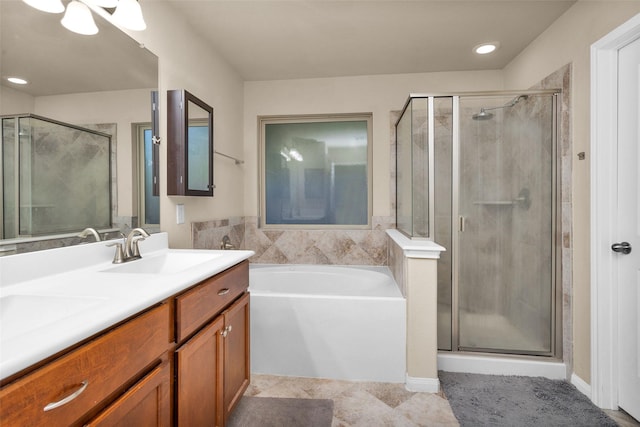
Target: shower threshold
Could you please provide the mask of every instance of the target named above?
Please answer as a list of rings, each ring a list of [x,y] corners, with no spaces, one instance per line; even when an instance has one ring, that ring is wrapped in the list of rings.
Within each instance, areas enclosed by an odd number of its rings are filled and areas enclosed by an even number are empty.
[[[567,379],[567,367],[565,363],[558,359],[533,356],[500,355],[484,353],[452,352],[438,352],[438,370],[450,372],[458,372],[495,375],[539,376],[551,379]]]

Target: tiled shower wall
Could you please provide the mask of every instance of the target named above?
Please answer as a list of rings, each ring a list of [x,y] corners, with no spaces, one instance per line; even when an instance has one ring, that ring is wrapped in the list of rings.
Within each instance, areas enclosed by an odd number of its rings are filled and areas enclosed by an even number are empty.
[[[571,64],[567,64],[545,78],[531,89],[538,89],[561,88],[561,115],[559,123],[560,131],[560,138],[558,142],[560,149],[560,200],[561,266],[561,277],[560,281],[562,288],[562,357],[567,366],[567,372],[572,372],[573,350],[572,303],[572,258],[573,254],[572,221],[572,151],[571,116],[572,115],[571,94],[572,87],[571,82],[572,69]]]

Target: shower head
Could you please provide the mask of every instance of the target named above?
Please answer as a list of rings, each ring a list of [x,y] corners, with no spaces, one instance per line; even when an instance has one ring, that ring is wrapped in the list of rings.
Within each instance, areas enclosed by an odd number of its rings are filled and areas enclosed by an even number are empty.
[[[475,120],[488,120],[490,119],[495,115],[489,112],[488,112],[483,108],[481,108],[480,112],[475,114],[473,114],[472,119]]]
[[[488,110],[493,110],[505,108],[514,106],[522,100],[526,100],[528,97],[528,95],[519,95],[507,103],[501,106],[488,108],[481,108],[479,113],[474,114],[472,117],[473,120],[488,120],[492,118],[494,114],[488,112]]]

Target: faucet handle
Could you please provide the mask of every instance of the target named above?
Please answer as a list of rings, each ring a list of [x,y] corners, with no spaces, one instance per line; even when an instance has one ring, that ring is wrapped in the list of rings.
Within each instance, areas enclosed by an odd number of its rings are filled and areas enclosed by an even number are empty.
[[[122,243],[114,242],[113,243],[109,243],[105,246],[110,247],[116,247],[116,249],[112,263],[114,264],[118,264],[123,263],[125,259],[123,250]]]
[[[132,239],[132,251],[131,256],[134,257],[141,257],[140,251],[138,245],[139,241],[145,240],[145,236],[134,236]]]

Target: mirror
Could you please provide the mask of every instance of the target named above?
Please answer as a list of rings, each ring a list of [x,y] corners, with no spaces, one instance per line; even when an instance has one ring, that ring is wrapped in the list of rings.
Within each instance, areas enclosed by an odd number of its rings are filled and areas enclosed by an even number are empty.
[[[138,176],[138,164],[143,164],[138,145],[140,139],[134,129],[142,125],[151,127],[151,92],[158,87],[158,58],[126,34],[94,13],[93,17],[100,32],[93,36],[83,36],[67,31],[60,23],[63,14],[51,14],[39,11],[18,0],[2,0],[0,4],[0,97],[0,115],[33,114],[64,123],[96,130],[111,135],[111,213],[114,228],[138,226],[138,198],[144,199],[137,188]],[[7,82],[6,77],[17,76],[25,78],[30,83],[20,86]],[[74,197],[85,197],[82,193]]]
[[[167,163],[168,177],[168,195],[195,196],[213,196],[213,165],[212,156],[214,151],[213,144],[213,108],[186,90],[169,90],[167,98],[167,113],[168,157]]]

